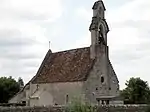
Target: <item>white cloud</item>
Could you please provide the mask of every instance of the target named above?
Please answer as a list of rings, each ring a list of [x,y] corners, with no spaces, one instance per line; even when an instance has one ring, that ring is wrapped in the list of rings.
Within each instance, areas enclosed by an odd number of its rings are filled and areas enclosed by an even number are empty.
[[[78,18],[79,15],[80,18],[85,19],[91,20],[92,14],[92,10],[91,9],[87,10],[86,9],[85,7],[82,7],[78,8],[75,12],[75,13]]]
[[[14,19],[13,21],[17,19],[21,19],[19,18],[30,20],[54,20],[59,17],[61,16],[62,12],[62,8],[60,0],[53,0],[55,1],[49,0],[31,0],[33,1],[29,0],[7,0],[2,3],[0,8],[3,16],[2,16],[1,20],[2,18],[7,19],[5,18],[12,20],[12,18]],[[9,17],[11,18],[8,18]]]
[[[147,7],[150,5],[150,1],[144,0],[137,0],[130,2],[124,6],[117,10],[115,14],[111,13],[108,17],[111,24],[112,24],[111,28],[112,32],[109,34],[110,40],[109,39],[110,46],[112,50],[111,53],[111,58],[113,62],[114,60],[114,65],[118,74],[122,88],[124,87],[125,80],[126,80],[133,76],[136,77],[140,77],[150,82],[149,77],[149,73],[150,71],[148,67],[150,64],[148,63],[149,59],[147,56],[150,54],[149,46],[150,40],[150,38],[148,38],[150,35],[148,32],[150,31],[149,25],[150,21],[150,17],[148,11],[150,11],[150,7]],[[115,60],[117,60],[121,63],[115,65]]]
[[[150,1],[146,0],[134,0],[130,2],[129,2],[121,7],[117,8],[115,9],[117,10],[113,10],[112,13],[109,14],[107,19],[110,21],[117,22],[123,22],[127,20],[136,20],[134,21],[143,20],[148,20],[150,19],[150,15],[148,14],[150,7],[149,9]],[[111,12],[110,10],[109,12]]]
[[[63,10],[62,1],[60,0],[3,0],[5,1],[0,1],[0,60],[1,64],[0,65],[0,76],[10,76],[10,75],[16,78],[20,77],[21,76],[25,81],[26,82],[30,80],[28,79],[34,76],[48,49],[48,41],[51,37],[51,32],[56,31],[57,27],[53,27],[55,22],[62,16]],[[47,30],[49,26],[53,29],[51,31]]]
[[[90,46],[91,43],[90,32],[88,32],[87,35],[84,35],[81,37],[82,38],[74,42],[74,45],[73,43],[72,48],[77,48]]]

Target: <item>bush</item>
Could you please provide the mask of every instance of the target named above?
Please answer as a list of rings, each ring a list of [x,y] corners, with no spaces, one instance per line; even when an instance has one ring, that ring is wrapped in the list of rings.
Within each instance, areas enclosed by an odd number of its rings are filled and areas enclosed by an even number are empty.
[[[65,112],[98,112],[96,111],[97,109],[95,107],[90,104],[86,103],[83,103],[79,101],[74,101],[69,104],[68,105],[65,110]]]
[[[150,112],[150,106],[148,106],[146,110],[146,112]]]

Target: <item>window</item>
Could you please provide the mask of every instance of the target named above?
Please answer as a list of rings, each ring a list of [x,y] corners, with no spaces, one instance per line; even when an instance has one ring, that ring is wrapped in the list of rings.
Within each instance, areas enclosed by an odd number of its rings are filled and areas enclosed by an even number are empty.
[[[106,100],[106,104],[108,105],[109,104],[109,100]]]
[[[109,87],[109,90],[111,90],[111,87]]]
[[[104,77],[102,75],[101,79],[101,83],[104,83]]]
[[[104,100],[103,101],[102,99],[101,104],[104,105]]]
[[[54,106],[55,104],[55,106],[59,104],[55,103]]]
[[[119,90],[119,87],[117,87],[117,90]]]
[[[96,92],[98,90],[97,86],[96,88]]]
[[[22,106],[26,106],[26,101],[22,101]]]
[[[66,103],[68,103],[69,99],[69,97],[70,96],[66,95]]]
[[[23,104],[26,104],[26,101],[22,101]]]
[[[39,85],[37,83],[36,88],[37,86],[37,91],[39,89]]]

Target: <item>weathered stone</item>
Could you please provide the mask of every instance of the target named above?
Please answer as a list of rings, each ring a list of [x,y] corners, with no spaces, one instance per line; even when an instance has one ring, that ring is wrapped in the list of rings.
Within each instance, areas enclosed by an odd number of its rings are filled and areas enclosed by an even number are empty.
[[[120,106],[116,106],[115,105],[111,106],[99,106],[95,108],[96,107],[94,107],[97,111],[98,112],[145,112],[145,110],[149,107],[146,105],[138,105],[134,106],[136,105],[122,106],[124,105]],[[41,106],[43,107],[19,107],[13,108],[15,107],[5,108],[1,107],[0,110],[0,112],[65,112],[64,108],[58,107],[45,107]]]
[[[45,105],[62,105],[66,104],[70,102],[75,98],[79,98],[79,100],[89,102],[93,104],[110,103],[110,104],[119,103],[123,103],[121,100],[117,101],[116,99],[119,95],[119,82],[112,65],[109,59],[109,53],[107,43],[107,35],[109,28],[105,19],[105,12],[104,14],[105,8],[103,2],[100,0],[94,3],[93,9],[93,13],[92,22],[90,26],[91,38],[91,46],[89,47],[76,49],[53,53],[49,50],[42,63],[36,75],[28,84],[28,89],[26,87],[17,94],[10,102],[17,102],[26,101],[27,105],[32,106],[30,107]],[[101,43],[99,38],[101,34]]]

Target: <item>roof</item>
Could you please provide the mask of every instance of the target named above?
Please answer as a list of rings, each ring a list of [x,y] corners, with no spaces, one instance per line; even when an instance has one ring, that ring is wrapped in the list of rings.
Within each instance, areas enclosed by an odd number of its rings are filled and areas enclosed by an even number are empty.
[[[36,83],[34,84],[41,83],[48,83],[63,82],[67,82],[82,81],[86,80],[87,77],[93,65],[94,61],[94,60],[90,58],[90,47],[87,47],[83,48],[74,49],[66,51],[65,51],[53,53],[49,50],[44,59],[36,75],[32,81],[32,83]]]

